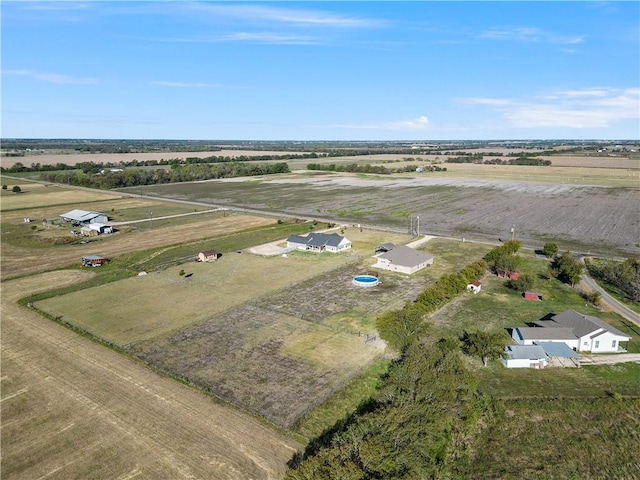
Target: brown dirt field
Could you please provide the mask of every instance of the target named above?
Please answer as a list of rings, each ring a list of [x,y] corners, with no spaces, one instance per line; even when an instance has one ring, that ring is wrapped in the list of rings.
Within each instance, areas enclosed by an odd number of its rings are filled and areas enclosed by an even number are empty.
[[[280,211],[299,218],[314,218],[343,223],[377,226],[406,230],[409,213],[420,216],[420,233],[495,242],[508,236],[513,224],[517,238],[532,247],[542,246],[547,241],[557,241],[561,249],[583,252],[600,252],[611,254],[637,255],[640,232],[638,173],[626,183],[634,187],[602,187],[577,183],[575,177],[567,177],[567,183],[534,181],[525,175],[528,167],[510,167],[523,173],[522,179],[499,179],[475,176],[405,175],[401,176],[329,174],[310,177],[290,175],[257,183],[230,183],[215,181],[184,185],[179,184],[148,187],[153,195],[197,201],[202,199],[222,205],[269,211]],[[547,171],[556,169],[546,167],[536,167]],[[570,172],[580,169],[566,167]]]
[[[22,479],[70,479],[101,478],[180,479],[208,478],[225,479],[277,479],[284,475],[286,463],[300,446],[257,421],[227,406],[219,404],[188,387],[158,375],[145,367],[14,304],[25,290],[39,290],[46,286],[77,281],[91,273],[83,271],[46,273],[36,277],[3,283],[2,310],[2,459],[1,478]]]
[[[43,165],[54,165],[57,163],[63,163],[69,165],[75,165],[82,162],[106,163],[108,162],[117,163],[121,161],[128,162],[133,160],[137,160],[141,161],[169,159],[193,157],[202,158],[213,156],[228,156],[230,157],[245,156],[278,155],[300,154],[305,152],[275,151],[233,150],[218,150],[220,151],[200,152],[171,152],[108,154],[33,154],[22,157],[2,157],[0,161],[3,167],[8,168],[19,162],[29,167],[33,163],[39,163]]]
[[[84,245],[66,245],[48,246],[42,249],[26,248],[14,245],[4,245],[0,262],[2,279],[8,279],[19,275],[30,274],[67,266],[73,264],[79,264],[81,255],[98,254],[111,258],[118,255],[163,246],[203,239],[225,233],[231,233],[255,227],[273,224],[276,220],[260,217],[236,214],[226,217],[207,220],[203,218],[196,225],[190,224],[178,225],[155,228],[153,232],[145,231],[138,231],[127,233],[119,233],[103,240],[94,242]]]

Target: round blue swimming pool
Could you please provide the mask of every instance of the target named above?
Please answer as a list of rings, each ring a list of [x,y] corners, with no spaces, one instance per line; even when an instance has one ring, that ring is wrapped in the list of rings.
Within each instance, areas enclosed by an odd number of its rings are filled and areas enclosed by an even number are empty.
[[[353,283],[358,286],[369,287],[378,285],[380,282],[377,276],[370,275],[358,275],[353,277]]]

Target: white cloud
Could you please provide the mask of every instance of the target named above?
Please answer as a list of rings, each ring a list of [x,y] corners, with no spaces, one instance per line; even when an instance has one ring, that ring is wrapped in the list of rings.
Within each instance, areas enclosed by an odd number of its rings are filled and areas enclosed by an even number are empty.
[[[454,99],[459,103],[471,105],[485,105],[502,114],[510,126],[518,128],[529,128],[544,127],[555,128],[562,127],[579,129],[584,128],[599,128],[609,126],[618,121],[640,118],[640,88],[619,89],[599,87],[558,91],[546,96],[520,100],[506,99],[479,99],[474,97],[465,99]]]
[[[98,84],[98,79],[91,77],[76,77],[63,74],[55,73],[38,72],[29,70],[3,70],[1,74],[11,76],[24,76],[49,83],[62,84],[73,84],[77,85],[84,84]]]
[[[486,30],[478,35],[479,38],[483,38],[495,40],[512,41],[535,42],[574,45],[579,44],[584,42],[586,38],[584,35],[575,35],[573,36],[561,35],[545,31],[535,27],[493,27]]]
[[[342,15],[316,10],[270,7],[259,5],[213,4],[191,4],[192,7],[217,17],[223,17],[238,18],[244,20],[275,22],[299,26],[320,26],[346,28],[357,28],[377,26],[384,24],[384,20],[353,16]]]
[[[284,45],[319,45],[323,43],[317,38],[305,35],[283,34],[268,32],[234,32],[225,34],[201,36],[181,37],[172,37],[155,39],[155,41],[165,42],[188,43],[213,43],[236,42],[259,44]]]

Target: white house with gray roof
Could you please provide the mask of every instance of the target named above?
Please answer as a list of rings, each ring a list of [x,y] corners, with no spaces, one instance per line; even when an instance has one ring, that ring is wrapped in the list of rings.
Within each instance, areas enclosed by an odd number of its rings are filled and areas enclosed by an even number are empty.
[[[503,360],[504,365],[508,368],[543,368],[547,366],[548,362],[546,351],[541,346],[535,345],[509,345],[505,347],[505,357]]]
[[[592,316],[581,314],[573,310],[568,310],[562,313],[553,316],[548,320],[542,320],[534,322],[535,327],[515,327],[512,331],[512,337],[519,345],[538,345],[542,342],[564,342],[572,349],[579,352],[604,353],[615,353],[627,351],[620,346],[620,342],[629,342],[630,337],[598,318]]]
[[[372,266],[378,268],[394,272],[404,273],[409,275],[433,264],[434,258],[428,254],[403,245],[395,245],[386,251],[379,253],[374,256],[378,262]],[[391,244],[385,244],[388,249]]]
[[[312,232],[306,236],[292,235],[287,238],[287,247],[305,251],[318,252],[329,252],[336,253],[351,248],[352,244],[347,238],[335,233],[329,234],[318,232]]]

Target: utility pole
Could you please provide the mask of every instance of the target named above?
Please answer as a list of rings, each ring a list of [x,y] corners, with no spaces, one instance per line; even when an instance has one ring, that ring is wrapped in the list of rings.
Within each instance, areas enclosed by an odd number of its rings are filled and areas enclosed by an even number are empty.
[[[417,236],[421,235],[420,234],[419,225],[419,218],[420,220],[419,214],[416,219],[416,226]]]
[[[153,213],[152,211],[148,212],[150,213],[150,228],[153,229]]]
[[[511,240],[513,241],[515,238],[515,226],[514,224],[511,228],[511,232],[512,236]]]

